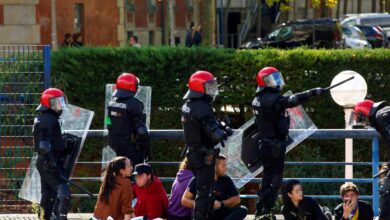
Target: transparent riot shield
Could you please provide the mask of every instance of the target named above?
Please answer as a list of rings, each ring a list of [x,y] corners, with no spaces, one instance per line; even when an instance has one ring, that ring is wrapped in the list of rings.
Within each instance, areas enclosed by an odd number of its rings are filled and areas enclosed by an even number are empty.
[[[148,86],[139,86],[139,87],[135,96],[135,98],[136,98],[141,101],[144,105],[144,111],[143,111],[146,117],[146,125],[149,130],[150,126],[150,122],[151,102],[152,88]],[[116,157],[116,154],[113,149],[106,144],[102,151],[102,168],[101,177],[103,178],[105,173],[105,169],[107,165],[107,162],[111,161],[112,159]],[[108,114],[107,108],[108,104],[112,98],[112,94],[115,90],[117,85],[113,84],[107,84],[106,86],[105,103],[105,119],[107,118]],[[105,122],[104,124],[104,130],[108,129],[107,128],[107,124]]]
[[[64,160],[64,171],[65,169],[64,177],[69,178],[72,174],[75,167],[75,163],[78,159],[85,141],[91,123],[95,112],[85,109],[69,104],[68,109],[64,111],[60,118],[60,122],[63,135],[63,139],[66,141],[67,147],[67,155]],[[37,153],[34,153],[33,157],[31,158],[30,165],[18,195],[20,199],[21,198],[30,201],[34,203],[40,203],[41,195],[41,185],[40,176],[38,171],[36,167]]]
[[[255,118],[253,117],[236,131],[225,143],[225,148],[220,147],[222,153],[226,155],[229,161],[227,174],[232,178],[237,188],[240,188],[258,175],[263,171],[263,167],[261,163],[256,166],[244,163],[242,158],[245,158],[244,151],[242,147],[243,143],[247,144],[251,144],[258,146],[258,138],[256,138],[257,131],[254,131],[255,123]],[[301,106],[300,106],[286,110],[290,116],[290,130],[289,134],[290,140],[286,150],[286,154],[288,152],[313,133],[318,129]],[[245,142],[247,136],[252,141]],[[290,91],[284,95],[292,95],[291,91]]]

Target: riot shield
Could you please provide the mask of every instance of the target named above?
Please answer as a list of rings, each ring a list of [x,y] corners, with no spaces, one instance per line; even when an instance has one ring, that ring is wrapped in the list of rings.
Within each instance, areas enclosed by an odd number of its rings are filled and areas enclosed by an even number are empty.
[[[151,102],[151,98],[152,88],[148,86],[139,86],[139,87],[135,96],[135,98],[136,98],[141,101],[144,105],[144,111],[143,111],[146,117],[145,119],[147,128],[149,129],[150,127],[150,122]],[[105,169],[107,165],[107,162],[111,161],[112,159],[116,157],[116,154],[114,150],[106,144],[102,151],[102,168],[101,177],[103,178],[105,173]],[[115,90],[117,85],[113,84],[107,84],[106,86],[105,103],[105,120],[107,117],[108,113],[107,108],[108,104],[112,98],[112,94]],[[108,129],[107,128],[107,124],[105,122],[104,124],[104,130]]]
[[[62,134],[62,138],[66,141],[66,146],[65,150],[67,155],[64,160],[64,171],[65,169],[64,177],[69,178],[72,174],[75,167],[75,163],[78,159],[85,141],[89,128],[93,118],[94,112],[89,110],[85,109],[69,104],[67,110],[63,112],[60,118],[60,122],[63,135]],[[40,176],[36,166],[37,155],[35,152],[34,155],[31,159],[29,169],[28,169],[24,180],[18,195],[20,199],[21,198],[30,201],[34,203],[40,203],[41,195],[41,185]]]
[[[221,148],[221,152],[227,156],[229,163],[227,174],[232,178],[237,188],[240,188],[258,175],[263,171],[263,167],[260,161],[256,161],[256,149],[247,149],[241,145],[245,144],[246,146],[257,148],[259,139],[257,135],[257,128],[255,124],[255,118],[253,117],[236,131],[225,143],[225,148]],[[313,133],[314,133],[317,128],[301,106],[298,106],[287,110],[290,116],[290,130],[289,134],[290,140],[286,150],[286,154],[288,152]],[[292,95],[291,90],[285,95]],[[252,162],[252,164],[248,164],[248,160]]]

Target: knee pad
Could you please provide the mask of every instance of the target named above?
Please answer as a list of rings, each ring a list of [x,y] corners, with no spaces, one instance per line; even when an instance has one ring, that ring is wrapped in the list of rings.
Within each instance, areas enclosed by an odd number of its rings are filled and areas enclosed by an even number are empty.
[[[57,191],[58,197],[59,199],[63,198],[70,199],[70,193],[69,188],[67,184],[62,184],[58,185]]]

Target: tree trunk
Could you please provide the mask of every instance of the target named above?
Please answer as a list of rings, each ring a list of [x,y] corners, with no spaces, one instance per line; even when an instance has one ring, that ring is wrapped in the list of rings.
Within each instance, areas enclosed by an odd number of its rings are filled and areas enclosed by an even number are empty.
[[[261,37],[262,35],[261,31],[262,25],[262,0],[258,0],[258,12],[256,26],[256,33],[258,37]]]
[[[338,0],[337,3],[336,14],[336,18],[339,19],[340,17],[340,0]]]
[[[204,12],[204,16],[201,16],[205,18],[201,20],[202,26],[202,45],[207,46],[215,46],[215,33],[216,27],[215,23],[216,19],[216,4],[215,6],[216,1],[214,0],[210,0],[206,1],[202,1],[202,11]]]
[[[373,13],[376,12],[376,3],[377,1],[376,0],[372,0],[371,12]]]
[[[231,0],[228,0],[226,6],[224,10],[224,47],[227,48],[228,46],[228,18],[230,10]]]
[[[343,13],[344,15],[347,14],[348,4],[348,0],[344,0],[343,5]]]
[[[169,0],[169,6],[168,4],[169,10],[169,29],[170,37],[170,46],[175,46],[175,21],[174,4],[173,0]]]
[[[386,0],[378,0],[380,1],[379,8],[379,12],[382,13],[383,12],[385,8],[385,4]]]
[[[362,9],[362,0],[357,0],[357,12],[358,14],[361,13]]]

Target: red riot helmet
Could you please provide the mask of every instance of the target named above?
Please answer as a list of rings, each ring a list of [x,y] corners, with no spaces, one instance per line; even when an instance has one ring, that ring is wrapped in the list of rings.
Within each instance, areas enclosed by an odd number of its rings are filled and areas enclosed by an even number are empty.
[[[121,98],[132,97],[136,94],[138,87],[139,83],[139,79],[133,74],[131,73],[123,73],[117,78],[116,85],[116,89],[111,96]]]
[[[196,98],[200,98],[204,95],[208,95],[214,99],[219,94],[218,89],[217,79],[215,78],[213,74],[207,71],[198,71],[194,73],[193,73],[190,78],[188,83],[188,87],[189,89],[185,96],[184,95],[184,99]]]
[[[366,99],[366,100],[357,103],[355,106],[351,115],[350,122],[349,124],[353,126],[358,125],[368,126],[370,123],[369,119],[375,114],[379,107],[383,106],[385,102],[384,101],[375,103],[374,101]]]
[[[283,77],[280,71],[274,67],[265,67],[258,72],[256,76],[256,80],[258,85],[257,91],[255,92],[260,92],[267,87],[272,88],[279,89],[277,90],[282,90],[285,83],[283,79]]]
[[[48,88],[41,94],[40,103],[36,110],[39,111],[44,111],[50,109],[51,109],[59,113],[63,112],[62,111],[67,109],[67,103],[68,105],[67,99],[64,92],[62,90],[55,88]]]

